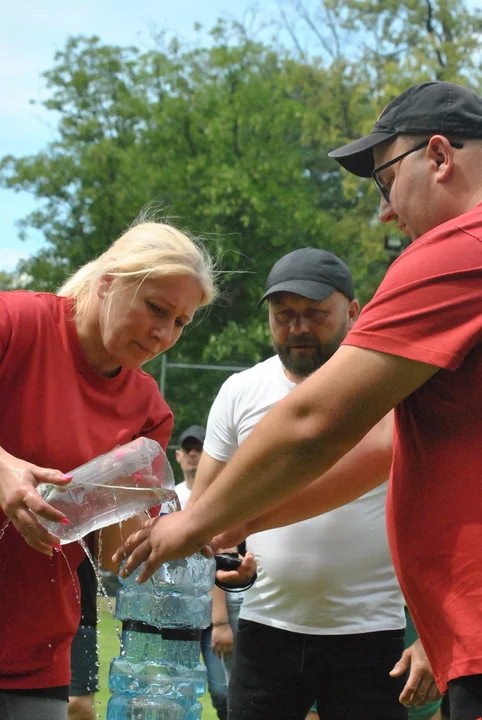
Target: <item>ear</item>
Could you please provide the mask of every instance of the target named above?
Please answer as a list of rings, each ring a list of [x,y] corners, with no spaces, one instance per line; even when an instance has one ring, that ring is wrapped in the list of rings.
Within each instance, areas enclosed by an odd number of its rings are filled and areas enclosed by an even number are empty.
[[[351,329],[354,325],[357,319],[360,312],[360,305],[359,301],[355,297],[350,303],[348,307],[348,315],[349,319],[348,324],[348,328]]]
[[[453,150],[448,139],[444,136],[440,135],[434,135],[431,139],[427,148],[427,153],[428,157],[432,163],[432,166],[436,174],[436,182],[444,182],[450,175],[453,169]]]
[[[175,452],[176,459],[178,463],[180,463],[182,458],[182,453],[180,449],[176,449]]]
[[[107,275],[102,275],[98,282],[97,289],[97,294],[100,299],[105,299],[110,291],[113,280],[114,279],[112,275],[106,274]]]

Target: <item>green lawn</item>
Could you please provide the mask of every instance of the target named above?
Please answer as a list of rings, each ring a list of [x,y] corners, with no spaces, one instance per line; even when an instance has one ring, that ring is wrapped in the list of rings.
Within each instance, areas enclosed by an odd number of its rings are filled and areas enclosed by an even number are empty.
[[[119,640],[116,631],[116,624],[120,629],[120,623],[114,621],[110,614],[106,609],[106,605],[104,600],[99,600],[99,623],[98,627],[99,631],[98,637],[100,666],[99,670],[100,682],[100,691],[95,695],[96,707],[96,713],[100,720],[105,720],[106,716],[107,705],[110,695],[108,689],[108,678],[109,666],[111,659],[119,654]],[[204,720],[217,720],[217,716],[213,708],[208,695],[201,699],[204,708],[202,718]]]

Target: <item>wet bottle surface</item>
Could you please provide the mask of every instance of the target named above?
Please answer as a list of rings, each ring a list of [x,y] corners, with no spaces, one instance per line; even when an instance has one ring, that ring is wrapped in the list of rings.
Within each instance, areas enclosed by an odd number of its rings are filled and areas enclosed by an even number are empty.
[[[175,497],[174,489],[175,485],[172,470],[164,452],[158,443],[150,438],[141,437],[100,456],[72,471],[73,479],[66,489],[60,489],[54,485],[39,485],[39,492],[47,502],[64,513],[71,524],[65,525],[47,521],[42,518],[38,521],[59,538],[62,545],[75,541],[91,532],[132,517]]]
[[[214,584],[215,561],[196,554],[188,558],[163,564],[147,582],[140,585],[136,583],[139,570],[127,579],[119,578],[122,585],[117,594],[116,605],[116,617],[123,621],[122,648],[120,655],[112,660],[109,675],[109,689],[113,694],[108,705],[107,720],[200,720],[202,709],[199,699],[206,691],[206,670],[200,659],[201,631],[211,623],[211,600],[209,593]]]

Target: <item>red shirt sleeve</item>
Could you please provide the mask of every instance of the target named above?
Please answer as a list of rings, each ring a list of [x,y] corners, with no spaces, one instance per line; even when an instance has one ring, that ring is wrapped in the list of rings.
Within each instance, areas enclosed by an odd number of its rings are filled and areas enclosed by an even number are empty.
[[[414,242],[390,268],[374,298],[365,308],[355,326],[344,343],[395,355],[452,370],[458,367],[470,351],[482,338],[482,205],[473,211],[439,227]],[[474,223],[474,213],[478,222]]]

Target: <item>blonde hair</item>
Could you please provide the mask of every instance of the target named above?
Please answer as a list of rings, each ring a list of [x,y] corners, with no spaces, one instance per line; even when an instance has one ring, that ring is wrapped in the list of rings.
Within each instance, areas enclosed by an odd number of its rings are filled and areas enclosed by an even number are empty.
[[[116,278],[131,279],[139,284],[147,278],[157,278],[168,275],[188,275],[197,279],[203,291],[200,306],[206,306],[214,300],[216,294],[214,265],[212,259],[199,241],[194,240],[173,226],[159,222],[140,222],[129,229],[120,237],[99,257],[83,266],[58,289],[57,295],[75,298],[75,317],[83,315],[87,310],[102,276],[110,275]]]

